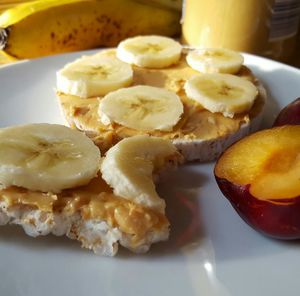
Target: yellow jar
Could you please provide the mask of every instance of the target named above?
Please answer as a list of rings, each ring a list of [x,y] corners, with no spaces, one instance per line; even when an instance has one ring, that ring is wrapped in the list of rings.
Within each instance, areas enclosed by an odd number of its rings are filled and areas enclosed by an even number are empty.
[[[300,0],[186,0],[184,4],[182,26],[182,41],[187,44],[195,46],[206,47],[223,47],[232,49],[267,56],[276,59],[286,61],[292,56],[295,48],[300,10]]]

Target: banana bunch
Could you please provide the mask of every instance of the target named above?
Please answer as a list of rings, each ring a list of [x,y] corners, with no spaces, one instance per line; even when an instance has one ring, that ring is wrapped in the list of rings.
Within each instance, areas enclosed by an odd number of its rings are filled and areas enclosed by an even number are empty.
[[[174,10],[181,11],[183,2],[182,0],[138,0],[136,1],[144,3],[158,6],[162,7],[166,7]]]
[[[116,46],[121,40],[134,35],[156,34],[168,36],[173,36],[180,33],[180,21],[181,13],[179,7],[180,1],[175,1],[173,5],[171,0],[144,1],[132,0],[37,0],[18,5],[0,14],[0,48],[7,54],[16,58],[31,58],[64,52],[107,46],[107,47]]]

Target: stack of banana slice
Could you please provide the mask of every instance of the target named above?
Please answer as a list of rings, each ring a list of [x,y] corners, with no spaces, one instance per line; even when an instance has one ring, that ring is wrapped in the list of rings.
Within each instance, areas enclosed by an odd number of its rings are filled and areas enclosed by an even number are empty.
[[[50,124],[31,124],[27,125],[0,129],[0,185],[0,225],[12,223],[21,225],[27,234],[33,236],[44,235],[51,233],[58,235],[66,234],[70,238],[81,241],[82,246],[93,250],[97,254],[113,256],[117,253],[119,243],[135,252],[146,252],[152,243],[167,239],[169,232],[169,223],[165,215],[165,203],[156,192],[153,180],[153,171],[158,172],[170,164],[176,165],[181,158],[175,147],[167,140],[143,135],[124,139],[107,152],[106,157],[101,159],[99,148],[81,132],[60,125]]]
[[[243,65],[243,55],[230,50],[209,48],[190,51],[186,54],[179,43],[170,38],[152,35],[129,38],[121,42],[115,50],[104,50],[92,56],[80,58],[57,72],[57,93],[64,115],[71,126],[86,132],[104,152],[121,139],[140,134],[146,134],[171,140],[182,153],[186,161],[198,160],[205,161],[214,159],[232,142],[258,128],[263,112],[265,92],[261,85],[248,68]]]

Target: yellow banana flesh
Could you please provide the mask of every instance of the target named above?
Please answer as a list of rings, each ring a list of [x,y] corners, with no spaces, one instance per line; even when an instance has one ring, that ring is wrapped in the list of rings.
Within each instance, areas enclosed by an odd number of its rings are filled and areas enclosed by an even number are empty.
[[[94,48],[104,46],[116,46],[121,40],[130,36],[146,34],[156,34],[168,36],[174,36],[180,32],[180,12],[170,9],[166,9],[161,7],[148,5],[132,0],[44,0],[40,1],[35,1],[23,4],[11,9],[0,15],[0,48],[10,55],[17,58],[31,58],[64,52]]]

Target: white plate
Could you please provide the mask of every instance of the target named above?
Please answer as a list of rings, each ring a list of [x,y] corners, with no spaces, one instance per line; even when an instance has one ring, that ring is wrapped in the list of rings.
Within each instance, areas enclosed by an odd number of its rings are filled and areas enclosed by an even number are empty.
[[[93,253],[80,248],[79,243],[64,238],[51,236],[34,239],[26,236],[20,228],[13,226],[4,226],[0,228],[0,295],[44,296],[51,295],[133,295],[137,296],[156,295],[201,295],[205,296],[216,295],[220,296],[227,295],[243,296],[264,295],[280,296],[284,295],[295,296],[300,294],[300,242],[285,242],[269,239],[259,234],[243,222],[217,188],[212,172],[213,164],[196,164],[184,166],[174,173],[160,186],[161,195],[167,199],[168,212],[172,225],[170,242],[157,244],[145,255],[134,255],[122,250],[116,258],[97,257]],[[55,72],[66,63],[83,54],[75,53],[30,61],[4,67],[0,71],[0,126],[37,122],[63,123],[54,93],[55,79]],[[264,125],[270,125],[279,109],[300,95],[300,71],[290,67],[258,57],[246,55],[246,62],[265,85],[270,95]]]

